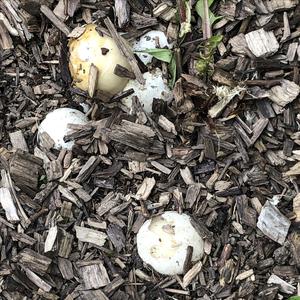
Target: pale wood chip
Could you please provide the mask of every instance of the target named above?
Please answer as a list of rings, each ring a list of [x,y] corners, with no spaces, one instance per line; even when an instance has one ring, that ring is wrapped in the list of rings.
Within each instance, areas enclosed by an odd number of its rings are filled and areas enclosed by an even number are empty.
[[[104,245],[107,237],[107,235],[102,232],[84,227],[79,226],[75,226],[76,236],[80,241],[94,244],[100,247]]]

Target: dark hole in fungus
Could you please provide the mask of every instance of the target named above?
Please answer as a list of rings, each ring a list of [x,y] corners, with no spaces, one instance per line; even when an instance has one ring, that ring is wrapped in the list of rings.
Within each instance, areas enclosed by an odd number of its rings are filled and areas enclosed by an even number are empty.
[[[106,55],[109,51],[109,49],[105,48],[101,48],[102,55]]]

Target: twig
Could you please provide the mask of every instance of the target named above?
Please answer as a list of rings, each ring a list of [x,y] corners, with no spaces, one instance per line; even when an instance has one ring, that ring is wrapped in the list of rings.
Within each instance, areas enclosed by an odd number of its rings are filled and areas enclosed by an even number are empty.
[[[145,84],[145,80],[138,66],[138,64],[136,60],[132,51],[126,43],[118,33],[113,24],[109,18],[106,18],[104,21],[105,24],[112,37],[116,43],[118,47],[123,54],[127,58],[132,69],[136,77],[136,78],[140,84]]]
[[[71,33],[71,31],[68,26],[57,17],[47,6],[43,5],[42,5],[40,9],[43,14],[60,30],[67,36]]]

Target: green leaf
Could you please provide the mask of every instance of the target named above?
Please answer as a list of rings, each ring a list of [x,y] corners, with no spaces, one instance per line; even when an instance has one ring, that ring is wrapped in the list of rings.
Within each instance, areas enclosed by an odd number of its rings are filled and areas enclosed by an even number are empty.
[[[293,296],[289,298],[287,299],[289,300],[300,300],[300,296]]]
[[[170,63],[172,59],[173,53],[170,49],[164,49],[157,48],[153,49],[146,49],[142,51],[134,51],[137,53],[146,53],[151,55],[157,59],[165,62]]]
[[[173,56],[169,65],[169,69],[171,74],[171,88],[173,88],[175,84],[176,80],[176,74],[177,68],[175,56],[173,54]]]
[[[208,41],[209,52],[211,52],[215,51],[218,46],[221,42],[223,38],[223,36],[221,35],[215,35],[211,37]]]
[[[195,7],[197,14],[202,18],[200,19],[204,20],[204,0],[198,0]],[[222,18],[221,16],[215,16],[210,10],[209,13],[209,18],[211,26],[215,21],[216,21]],[[211,6],[213,4],[214,0],[208,0],[208,5]]]

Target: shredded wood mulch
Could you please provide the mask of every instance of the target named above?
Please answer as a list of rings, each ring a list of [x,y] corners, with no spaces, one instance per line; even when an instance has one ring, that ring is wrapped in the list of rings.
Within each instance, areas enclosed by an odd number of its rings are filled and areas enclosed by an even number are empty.
[[[210,9],[220,18],[212,27],[212,35],[223,35],[206,76],[200,75],[195,66],[201,49],[205,49],[201,21],[194,8],[195,1],[127,0],[106,1],[90,0],[0,0],[0,167],[1,173],[0,196],[0,281],[1,299],[13,300],[30,299],[102,299],[202,299],[287,299],[299,292],[300,248],[300,195],[299,186],[300,164],[299,45],[300,5],[298,0],[237,0],[215,1]],[[131,89],[111,98],[92,89],[87,93],[73,87],[68,68],[68,37],[74,28],[92,22],[105,30],[120,44],[132,67],[131,76],[142,82],[142,75],[147,69],[120,38],[120,34],[130,42],[153,28],[164,31],[173,42],[177,68],[176,81],[171,102],[155,99],[152,115],[145,113],[136,97],[131,116],[119,100],[131,94]],[[141,261],[136,250],[136,234],[146,219],[168,210],[188,213],[194,217],[195,226],[205,240],[205,254],[201,262],[186,266],[186,273],[178,276],[162,276]],[[90,122],[85,126],[75,126],[65,140],[76,140],[72,150],[53,150],[53,141],[45,135],[39,144],[36,139],[38,126],[48,112],[60,107],[86,108]],[[183,14],[177,15],[177,7],[184,9],[185,5],[192,5],[191,31],[182,38],[178,37]],[[167,64],[154,58],[149,68],[160,67],[167,77]]]

